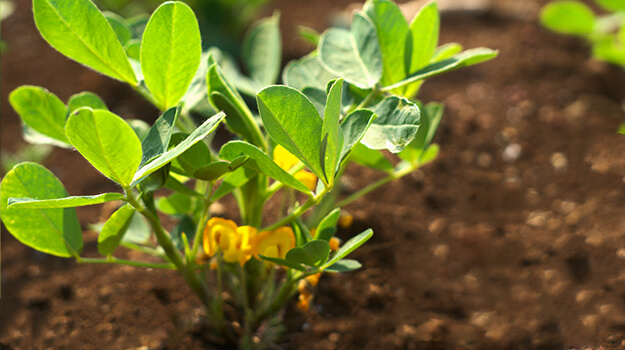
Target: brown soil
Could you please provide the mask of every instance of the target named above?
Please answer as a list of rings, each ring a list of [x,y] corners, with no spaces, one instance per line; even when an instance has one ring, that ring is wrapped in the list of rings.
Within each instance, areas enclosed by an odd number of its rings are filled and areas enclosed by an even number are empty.
[[[290,308],[286,314],[288,330],[279,346],[290,349],[502,349],[625,348],[625,192],[623,188],[625,136],[615,133],[623,118],[621,103],[625,97],[625,73],[620,69],[590,60],[582,42],[547,32],[534,21],[540,1],[509,2],[501,0],[486,14],[449,13],[443,16],[442,42],[457,41],[468,47],[483,46],[500,49],[499,59],[432,80],[423,87],[421,99],[446,102],[445,118],[436,138],[442,153],[433,164],[346,207],[356,218],[353,228],[338,233],[343,239],[372,226],[375,238],[353,255],[365,265],[358,272],[323,277],[316,294],[314,308],[305,316]],[[0,302],[0,344],[16,349],[206,349],[197,325],[199,303],[175,273],[125,267],[78,265],[74,261],[46,256],[25,247],[2,231],[2,298]],[[87,89],[98,93],[114,111],[126,117],[154,118],[157,113],[121,84],[99,76],[60,56],[44,43],[33,27],[29,0],[18,1],[18,11],[2,24],[2,37],[10,46],[1,63],[1,146],[15,152],[21,145],[18,120],[7,101],[7,94],[22,83],[44,86],[64,98]],[[116,189],[72,151],[55,150],[46,163],[63,181],[71,194],[92,194]],[[319,18],[298,3],[284,0],[273,3],[282,10],[288,57],[305,55],[307,48],[293,39],[294,24],[305,24],[322,30],[331,6],[346,7],[346,2],[316,1],[322,10]],[[359,188],[379,175],[355,167],[349,170],[346,188]],[[100,207],[79,210],[83,226],[100,221]],[[86,253],[94,254],[97,236],[86,232]]]

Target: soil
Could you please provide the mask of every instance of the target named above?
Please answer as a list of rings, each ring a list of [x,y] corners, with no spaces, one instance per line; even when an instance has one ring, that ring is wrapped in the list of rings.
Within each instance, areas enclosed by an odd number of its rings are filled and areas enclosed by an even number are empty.
[[[445,117],[435,139],[442,153],[434,163],[347,206],[356,219],[352,227],[338,232],[343,240],[371,226],[375,232],[374,238],[352,256],[365,266],[350,274],[324,276],[315,294],[314,308],[304,315],[291,306],[285,316],[288,329],[278,346],[287,349],[582,349],[625,349],[625,159],[620,155],[625,146],[625,136],[615,133],[624,116],[621,104],[625,97],[625,71],[590,59],[585,43],[545,31],[535,20],[542,1],[497,1],[483,13],[455,11],[443,14],[441,42],[457,41],[468,48],[482,46],[500,49],[500,56],[494,61],[433,79],[424,85],[420,97],[425,101],[443,101],[446,105]],[[200,304],[177,273],[118,266],[77,265],[73,260],[46,256],[22,245],[2,230],[2,298],[0,302],[0,342],[3,349],[211,349],[199,332]],[[98,75],[62,57],[43,42],[33,24],[29,1],[19,0],[16,13],[2,23],[2,38],[10,47],[1,59],[1,149],[13,152],[23,146],[18,119],[7,100],[8,93],[23,83],[44,86],[65,100],[73,93],[86,90],[97,92],[115,112],[127,118],[154,120],[157,112],[121,84]],[[295,24],[304,24],[322,30],[333,9],[347,7],[347,1],[296,2],[283,0],[271,3],[281,11],[287,58],[299,57],[311,49],[294,37]],[[74,152],[56,149],[44,163],[61,178],[71,194],[90,194],[117,190]],[[84,207],[78,213],[85,230],[86,254],[95,254],[97,237],[87,226],[101,220],[102,207]],[[361,187],[381,175],[354,166],[347,174],[345,192]]]

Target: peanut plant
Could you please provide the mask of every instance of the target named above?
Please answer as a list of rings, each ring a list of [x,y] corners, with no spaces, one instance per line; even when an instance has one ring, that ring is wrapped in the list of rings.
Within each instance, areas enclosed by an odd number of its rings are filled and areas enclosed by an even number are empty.
[[[373,235],[369,229],[341,243],[334,235],[342,218],[340,208],[386,183],[399,178],[435,159],[439,148],[432,141],[444,110],[440,103],[424,104],[414,98],[426,78],[495,58],[497,52],[483,47],[464,51],[459,44],[438,45],[439,14],[435,3],[428,3],[409,23],[395,4],[388,0],[370,0],[354,15],[350,29],[330,28],[319,36],[316,50],[303,58],[289,62],[281,73],[281,48],[278,14],[255,23],[246,37],[242,50],[242,68],[218,48],[202,48],[198,23],[192,9],[180,1],[162,3],[145,25],[135,25],[113,14],[104,14],[89,0],[33,0],[34,20],[43,38],[60,53],[104,75],[126,83],[162,111],[153,125],[116,116],[96,94],[81,91],[65,102],[42,87],[21,86],[10,94],[10,103],[22,119],[26,141],[73,149],[120,188],[118,192],[70,196],[59,179],[42,165],[30,162],[18,163],[5,175],[0,186],[0,215],[9,232],[26,246],[55,256],[73,258],[79,263],[117,264],[177,270],[205,307],[208,326],[224,341],[244,349],[269,347],[274,340],[286,305],[298,294],[297,308],[307,311],[313,300],[314,287],[322,273],[343,273],[362,267],[358,261],[345,258]],[[74,207],[115,201],[120,206],[99,229],[97,257],[83,256],[83,235]],[[342,199],[338,189],[344,170],[353,163],[383,171],[387,176]],[[226,196],[234,196],[237,204],[225,218],[210,217],[210,206]],[[234,138],[221,146],[213,142],[214,131],[224,125]],[[144,260],[128,260],[119,257],[119,246],[144,252]],[[266,203],[277,200],[280,192],[283,205],[278,214],[264,210]],[[395,165],[387,158],[388,152],[397,154],[401,161]],[[174,226],[163,225],[162,217],[169,216]],[[223,311],[226,304],[237,313]]]

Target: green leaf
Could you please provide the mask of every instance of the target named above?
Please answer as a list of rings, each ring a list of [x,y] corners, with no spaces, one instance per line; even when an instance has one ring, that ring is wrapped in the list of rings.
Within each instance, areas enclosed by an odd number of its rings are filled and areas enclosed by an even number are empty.
[[[327,71],[321,64],[317,55],[309,55],[297,60],[293,60],[288,63],[283,72],[282,80],[285,84],[301,91],[306,87],[313,87],[321,90],[325,90],[327,83],[331,80],[336,78],[337,76]]]
[[[382,56],[383,66],[383,73],[381,81],[382,85],[389,85],[405,78],[407,72],[405,58],[406,41],[409,31],[408,24],[403,14],[396,4],[388,0],[370,0],[364,5],[363,9],[366,14],[373,22],[375,26]],[[420,45],[424,45],[423,41]]]
[[[122,17],[114,13],[107,11],[103,13],[105,17],[111,26],[117,37],[119,41],[123,46],[131,39],[133,34],[132,29],[129,23]]]
[[[267,86],[276,82],[280,71],[282,50],[279,25],[280,13],[275,13],[272,17],[255,22],[246,35],[243,42],[242,49],[242,61],[247,71],[253,79],[262,86]]]
[[[394,167],[386,157],[379,151],[371,149],[365,146],[360,143],[358,143],[353,149],[349,157],[350,160],[358,164],[374,169],[390,173],[394,172]]]
[[[424,165],[433,161],[437,158],[439,151],[439,146],[435,144],[432,144],[423,152],[419,160],[420,165]]]
[[[161,110],[166,110],[177,105],[187,90],[200,64],[201,54],[201,40],[199,28],[195,15],[188,5],[180,1],[162,3],[152,15],[144,31],[141,47],[141,67],[146,85],[156,100]]]
[[[367,89],[372,87],[380,81],[383,71],[382,52],[378,40],[375,27],[371,20],[361,13],[356,13],[353,18],[350,32],[344,29],[332,28],[325,31],[320,40],[319,49],[319,59],[324,68],[334,75],[342,77],[348,82],[360,88]]]
[[[150,225],[145,218],[141,215],[133,215],[133,216],[127,229],[121,240],[121,245],[129,248],[134,249],[138,245],[150,245],[151,229]]]
[[[83,246],[82,231],[74,208],[40,209],[24,209],[13,207],[7,207],[8,199],[12,197],[20,198],[50,199],[68,197],[67,192],[60,181],[47,169],[35,163],[25,162],[17,165],[7,173],[0,185],[0,215],[5,226],[14,237],[25,245],[40,251],[57,256],[66,257],[77,256],[82,250]]]
[[[618,65],[625,66],[625,47],[620,43],[615,42],[612,38],[605,40],[601,40],[593,44],[592,49],[592,54],[595,58]]]
[[[436,2],[430,2],[422,7],[410,24],[410,35],[407,41],[406,58],[407,62],[406,67],[407,76],[422,68],[428,64],[436,51],[439,38],[440,24],[440,18]]]
[[[186,114],[199,104],[200,102],[204,102],[207,96],[207,88],[206,79],[209,67],[208,57],[209,59],[209,52],[207,51],[202,53],[199,66],[190,84],[190,85],[182,99],[183,103],[183,109],[182,113]]]
[[[54,140],[69,144],[69,141],[65,134],[65,126],[67,114],[67,107],[57,96],[45,89],[40,87],[26,85],[18,88],[9,94],[9,100],[12,106],[20,116],[23,122],[29,127],[37,132],[46,136]]]
[[[159,197],[156,202],[157,209],[162,212],[169,215],[175,215],[186,214],[190,212],[192,205],[192,201],[190,197],[181,193],[177,193],[177,192],[167,197]]]
[[[214,181],[218,179],[227,173],[231,171],[230,162],[226,161],[216,161],[205,165],[199,168],[193,173],[193,177],[199,179],[207,181]]]
[[[625,3],[621,0],[596,0],[596,2],[606,10],[615,12],[616,11],[625,11]]]
[[[241,167],[235,171],[225,177],[222,182],[214,193],[211,197],[211,201],[216,201],[226,195],[230,193],[236,189],[244,185],[248,182],[258,174],[257,172],[247,168]]]
[[[266,140],[264,139],[256,122],[251,112],[240,95],[225,77],[219,66],[213,64],[209,69],[206,79],[209,99],[212,105],[219,110],[228,111],[226,119],[226,123],[229,129],[240,136],[245,140],[257,146],[263,150],[267,148]]]
[[[208,146],[205,142],[198,142],[192,146],[179,156],[174,159],[171,163],[171,170],[175,173],[186,176],[192,177],[197,170],[211,162],[211,152]],[[181,143],[189,135],[182,133],[174,133],[171,139],[169,148],[171,149]]]
[[[310,44],[316,47],[318,44],[320,37],[320,33],[316,30],[312,28],[305,26],[299,25],[298,28],[297,32],[298,36],[306,41]]]
[[[411,164],[419,160],[422,155],[424,150],[429,146],[441,121],[443,112],[443,105],[439,103],[431,103],[421,108],[422,115],[420,121],[420,125],[414,140],[410,143],[411,144],[398,154],[401,159],[405,160]]]
[[[417,105],[406,99],[395,96],[385,98],[380,104],[375,106],[374,112],[378,117],[369,127],[361,141],[362,144],[372,149],[387,149],[393,153],[397,153],[404,149],[414,138],[419,127],[420,115],[420,111]]]
[[[278,181],[285,185],[304,193],[310,194],[311,192],[307,187],[293,176],[281,168],[265,153],[253,145],[242,141],[232,141],[225,144],[221,149],[220,154],[220,158],[232,161],[243,156],[249,156],[249,158],[242,166],[261,173]]]
[[[389,91],[416,81],[421,80],[440,74],[464,67],[474,65],[494,58],[498,55],[498,51],[486,48],[477,48],[473,49],[467,50],[450,58],[433,63],[414,73],[404,80],[383,88],[384,91]]]
[[[348,156],[352,150],[362,139],[371,124],[377,117],[372,111],[364,109],[358,109],[349,114],[343,121],[340,126],[344,139],[343,146],[340,155],[340,162],[343,162]]]
[[[350,259],[343,259],[338,261],[332,265],[323,270],[326,272],[334,272],[339,273],[353,271],[361,268],[362,266],[358,261]]]
[[[329,241],[333,237],[336,230],[336,226],[340,217],[340,208],[336,208],[329,213],[322,219],[317,228],[314,239]]]
[[[38,209],[61,208],[67,208],[85,206],[99,204],[112,201],[125,199],[124,195],[117,193],[104,193],[104,194],[89,196],[74,196],[55,199],[42,199],[42,200],[31,198],[20,198],[12,197],[8,199],[8,207],[13,207],[23,209]]]
[[[135,60],[136,62],[140,62],[141,42],[139,39],[131,39],[124,45],[124,49],[129,59]]]
[[[313,240],[308,242],[301,247],[297,247],[293,248],[287,252],[285,259],[290,262],[296,264],[302,264],[315,267],[318,267],[326,263],[330,252],[330,247],[328,242],[324,240]]]
[[[361,246],[373,236],[373,230],[369,229],[348,240],[345,244],[344,243],[341,247],[323,267],[323,269],[327,268],[331,266],[339,261]]]
[[[101,254],[106,256],[111,255],[118,246],[131,223],[136,210],[129,204],[126,204],[114,212],[104,225],[98,237],[98,250]]]
[[[428,64],[435,53],[439,38],[440,22],[440,18],[436,2],[430,2],[421,8],[410,24],[410,28],[409,35],[406,41],[406,74],[398,81],[422,68]],[[405,87],[402,96],[410,97],[415,96],[421,84],[419,81]]]
[[[114,31],[105,17],[90,0],[63,1],[59,0],[33,0],[33,10],[36,25],[44,39],[53,47],[66,56],[99,72],[115,79],[121,80],[133,85],[137,85],[137,80],[123,48]]]
[[[457,43],[447,43],[437,47],[432,57],[431,58],[429,63],[434,63],[450,58],[463,50],[463,46]]]
[[[283,266],[304,272],[307,272],[306,268],[302,265],[298,263],[292,262],[284,259],[271,257],[260,255],[258,256],[263,260],[267,261]]]
[[[540,19],[543,25],[554,31],[566,34],[581,35],[586,35],[592,33],[595,23],[595,16],[591,9],[587,6],[577,1],[554,1],[543,7],[540,14]]]
[[[173,129],[180,111],[180,107],[172,107],[161,115],[150,129],[148,133],[141,143],[142,153],[141,166],[158,156],[162,154],[168,150],[173,131]]]
[[[82,107],[89,107],[93,109],[99,109],[108,110],[106,105],[99,96],[91,92],[80,92],[82,93],[75,94],[70,97],[68,101],[69,112],[70,114]]]
[[[150,162],[140,167],[135,174],[131,184],[135,185],[142,179],[165,165],[183,153],[195,144],[201,141],[205,137],[216,129],[225,116],[224,113],[220,112],[207,120],[197,128],[184,140],[176,146],[161,155]]]
[[[109,111],[101,110],[92,110],[88,108],[78,110],[69,117],[65,130],[68,138],[72,144],[84,158],[88,160],[93,166],[107,177],[125,187],[130,184],[141,161],[141,143],[132,128],[122,119]]]
[[[343,145],[343,135],[339,125],[343,79],[337,79],[330,87],[327,99],[322,126],[320,142],[325,144],[325,152],[320,154],[321,161],[327,183],[331,185],[334,183],[334,178],[339,165],[340,155]]]
[[[319,178],[324,178],[324,172],[320,163],[320,149],[319,140],[321,140],[322,120],[313,104],[300,91],[284,86],[270,86],[258,92],[257,99],[261,118],[268,133],[275,141],[299,159]]]

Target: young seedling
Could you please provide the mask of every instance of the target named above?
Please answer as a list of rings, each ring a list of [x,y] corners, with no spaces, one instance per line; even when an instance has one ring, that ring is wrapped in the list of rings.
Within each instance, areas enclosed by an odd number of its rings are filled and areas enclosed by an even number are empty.
[[[443,112],[441,103],[421,104],[414,97],[426,78],[494,58],[498,52],[484,48],[463,51],[457,43],[438,46],[439,15],[435,3],[427,4],[409,24],[393,1],[369,0],[353,18],[351,29],[329,29],[320,36],[316,52],[288,64],[281,76],[285,85],[275,85],[280,76],[281,46],[277,14],[254,25],[243,46],[244,75],[216,47],[202,51],[199,28],[193,11],[182,2],[165,2],[153,13],[142,32],[123,18],[102,14],[90,0],[75,0],[63,3],[46,0],[33,0],[35,22],[45,40],[64,55],[114,79],[127,83],[161,110],[161,115],[152,126],[115,116],[98,96],[88,92],[75,95],[66,103],[44,88],[24,85],[11,93],[10,102],[19,114],[32,141],[75,149],[94,167],[119,186],[120,192],[70,196],[54,173],[37,163],[25,162],[12,167],[0,184],[0,213],[8,231],[24,244],[52,255],[75,258],[79,263],[119,264],[177,270],[204,304],[211,330],[243,349],[268,347],[286,305],[299,293],[298,308],[308,310],[312,301],[312,289],[323,272],[346,273],[361,267],[360,263],[347,257],[374,234],[369,229],[341,243],[335,236],[342,215],[339,208],[386,183],[406,175],[435,158],[439,147],[431,143]],[[117,201],[120,206],[99,229],[98,250],[102,258],[84,257],[82,233],[74,207]],[[341,200],[337,188],[346,167],[353,162],[385,172],[388,176]],[[238,214],[228,212],[230,219],[210,217],[209,206],[229,194],[237,200]],[[223,123],[235,138],[216,149],[210,141],[212,133]],[[146,260],[128,260],[115,257],[119,246],[146,252]],[[267,215],[263,207],[281,191],[284,209]],[[397,153],[402,162],[393,165],[382,151]],[[162,214],[171,216],[176,225],[166,228],[161,221]],[[208,112],[197,125],[190,112]],[[227,302],[237,314],[222,312]],[[239,93],[256,98],[249,105]],[[167,195],[154,194],[161,188],[168,188]],[[314,211],[305,220],[303,215],[313,207]]]

